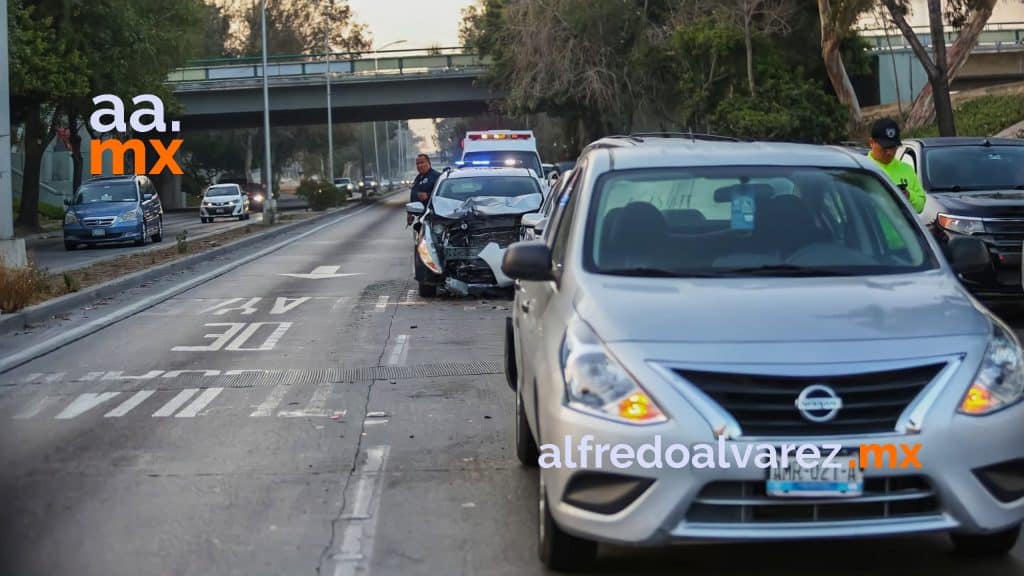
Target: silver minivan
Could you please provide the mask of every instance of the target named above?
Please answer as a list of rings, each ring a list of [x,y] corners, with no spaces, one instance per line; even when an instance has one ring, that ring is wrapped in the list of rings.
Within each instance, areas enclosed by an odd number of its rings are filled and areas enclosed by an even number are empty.
[[[539,466],[540,556],[551,569],[575,569],[595,558],[598,542],[656,545],[688,540],[791,540],[947,532],[960,553],[1005,554],[1016,543],[1024,514],[1024,363],[1016,334],[968,294],[958,277],[991,265],[984,244],[970,237],[957,238],[943,251],[919,224],[908,202],[869,159],[838,148],[793,144],[700,142],[666,137],[605,138],[586,148],[540,239],[510,245],[503,261],[503,273],[517,280],[513,313],[506,327],[506,370],[516,395],[516,453],[524,465]],[[776,458],[797,446],[819,449],[821,459]],[[729,460],[752,449],[777,457]],[[698,448],[715,452],[714,461],[698,466]]]

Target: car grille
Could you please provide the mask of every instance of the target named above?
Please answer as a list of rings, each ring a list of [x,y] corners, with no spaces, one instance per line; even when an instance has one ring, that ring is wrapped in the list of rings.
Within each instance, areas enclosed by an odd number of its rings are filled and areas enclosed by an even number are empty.
[[[101,228],[110,226],[115,222],[115,217],[90,217],[82,219],[82,224],[88,228]]]
[[[941,363],[900,370],[851,375],[819,377],[795,377],[716,373],[677,369],[678,374],[696,386],[727,411],[737,420],[744,436],[788,436],[885,433],[894,431],[897,421],[905,409],[942,368]],[[804,418],[796,408],[795,401],[803,389],[814,384],[823,384],[835,391],[842,401],[842,407],[831,421],[813,422]]]
[[[465,230],[454,227],[450,228],[448,243],[449,247],[483,248],[492,242],[496,242],[501,249],[518,240],[519,231],[517,227],[513,226],[481,227],[471,227]]]
[[[765,493],[765,481],[719,481],[705,486],[687,512],[686,520],[693,523],[748,524],[834,522],[889,519],[937,515],[940,509],[937,495],[924,476],[894,476],[865,478],[863,494],[859,496],[846,498],[772,498]]]
[[[447,264],[447,269],[448,275],[460,281],[468,284],[485,285],[496,285],[497,281],[495,275],[486,262],[480,259],[475,259],[471,260],[464,260],[452,262]]]

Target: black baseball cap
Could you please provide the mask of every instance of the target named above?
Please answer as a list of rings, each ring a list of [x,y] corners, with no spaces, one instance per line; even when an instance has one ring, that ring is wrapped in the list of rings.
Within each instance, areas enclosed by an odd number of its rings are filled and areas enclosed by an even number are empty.
[[[871,129],[871,138],[875,140],[882,148],[891,148],[899,146],[901,144],[899,123],[886,117],[873,123]]]

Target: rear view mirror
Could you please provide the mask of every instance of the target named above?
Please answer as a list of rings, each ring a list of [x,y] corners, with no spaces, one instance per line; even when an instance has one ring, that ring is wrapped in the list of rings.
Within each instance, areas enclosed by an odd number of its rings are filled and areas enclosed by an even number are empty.
[[[978,274],[989,270],[992,265],[991,256],[984,242],[978,238],[960,236],[951,238],[947,246],[948,257],[951,265],[957,273],[965,276]]]
[[[508,277],[516,280],[537,281],[545,281],[554,280],[552,265],[552,259],[550,250],[544,241],[524,241],[511,244],[507,249],[502,262],[502,272]]]
[[[521,220],[521,225],[527,228],[532,228],[538,233],[542,233],[547,222],[547,218],[543,214],[538,212],[539,213],[530,213],[523,216]]]
[[[421,215],[425,212],[425,205],[421,202],[411,202],[406,204],[406,209],[407,213]]]

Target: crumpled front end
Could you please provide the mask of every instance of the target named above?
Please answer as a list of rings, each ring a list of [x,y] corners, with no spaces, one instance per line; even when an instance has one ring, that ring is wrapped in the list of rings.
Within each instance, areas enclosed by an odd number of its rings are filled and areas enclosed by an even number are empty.
[[[465,295],[479,289],[502,288],[512,286],[512,280],[502,273],[501,264],[505,249],[512,243],[519,239],[519,216],[502,216],[489,218],[466,217],[448,225],[439,238],[440,243],[446,287],[452,292]]]

